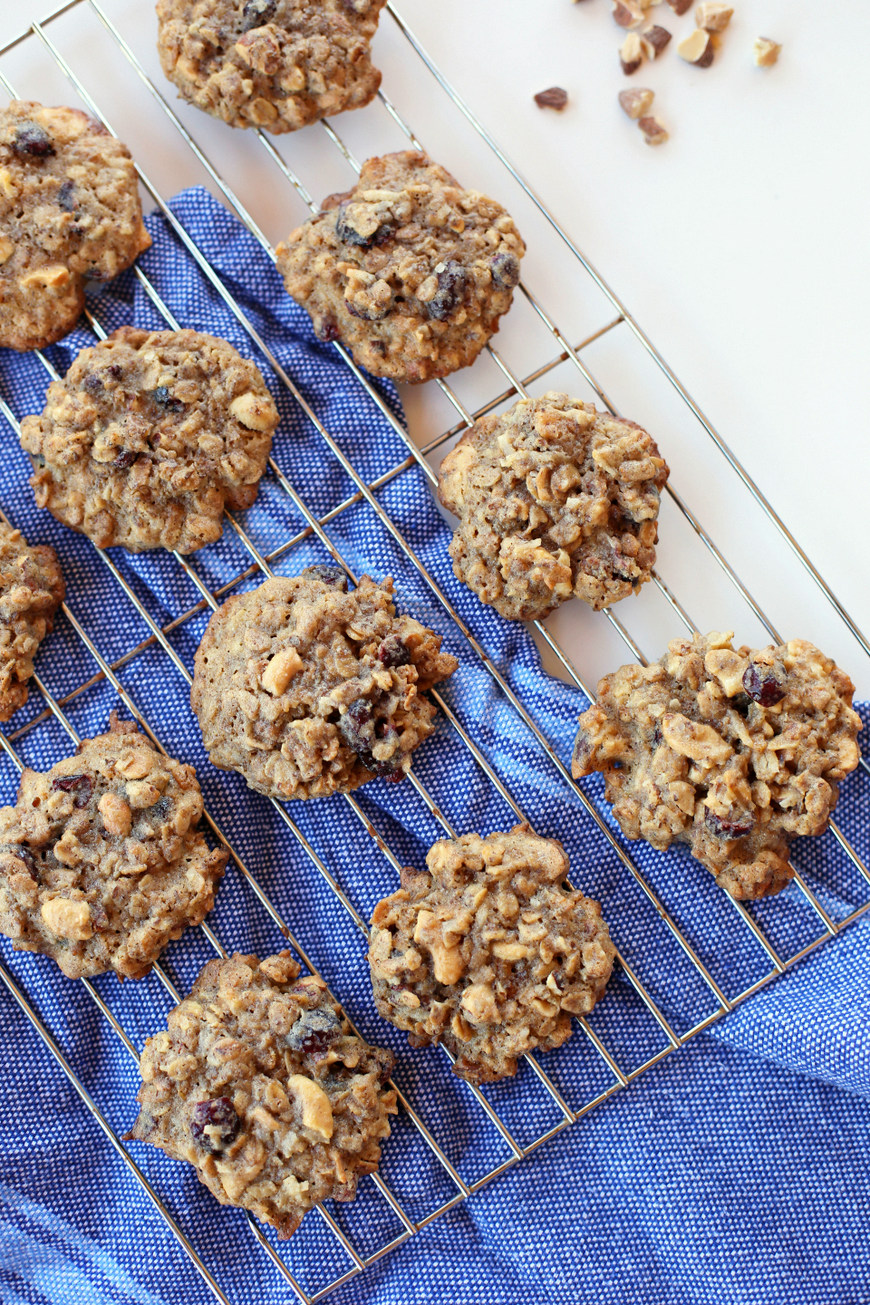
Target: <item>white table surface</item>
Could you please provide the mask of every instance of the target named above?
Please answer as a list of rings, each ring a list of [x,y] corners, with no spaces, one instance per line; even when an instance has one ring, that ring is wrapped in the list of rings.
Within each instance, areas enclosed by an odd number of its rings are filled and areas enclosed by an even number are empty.
[[[870,99],[863,90],[870,21],[866,8],[841,0],[820,5],[783,0],[741,0],[713,67],[703,72],[680,61],[673,45],[630,80],[618,68],[620,34],[606,0],[395,0],[395,7],[580,247],[622,298],[865,631],[870,629],[870,595],[866,581],[867,420],[864,386],[870,342],[867,313]],[[870,696],[870,663],[767,522],[706,434],[623,325],[583,351],[583,358],[623,413],[651,429],[672,466],[672,482],[785,636],[812,638],[851,672],[862,697]],[[373,47],[385,90],[431,154],[461,178],[507,203],[528,241],[524,280],[575,344],[613,318],[613,312],[503,167],[463,121],[386,12]],[[207,177],[84,3],[48,27],[104,113],[164,195]],[[274,244],[306,214],[254,139],[177,102],[156,61],[154,8],[141,0],[102,0],[162,92],[229,183],[238,190]],[[664,504],[659,569],[700,627],[735,628],[738,641],[766,643],[766,633],[671,505]],[[629,658],[606,619],[574,603],[549,622],[590,680]],[[317,198],[349,184],[349,168],[318,125],[280,141],[285,156]],[[22,94],[51,103],[77,100],[39,40],[29,39],[1,64]],[[516,305],[494,343],[514,370],[525,375],[558,352],[525,303]],[[617,613],[652,657],[683,630],[652,586]],[[378,104],[333,122],[358,158],[403,147],[403,138]],[[650,86],[672,139],[654,151],[616,105],[617,91],[632,85]],[[421,443],[458,420],[442,392],[432,383],[404,393],[414,437]],[[462,401],[473,408],[504,388],[494,363],[484,358],[453,380]],[[3,39],[52,7],[51,0],[3,0]],[[770,71],[754,68],[750,44],[761,33],[784,43],[780,63]],[[566,87],[571,101],[563,114],[538,110],[531,96],[552,83]],[[568,363],[532,391],[553,385],[594,397]],[[663,5],[653,13],[679,36],[694,25]]]

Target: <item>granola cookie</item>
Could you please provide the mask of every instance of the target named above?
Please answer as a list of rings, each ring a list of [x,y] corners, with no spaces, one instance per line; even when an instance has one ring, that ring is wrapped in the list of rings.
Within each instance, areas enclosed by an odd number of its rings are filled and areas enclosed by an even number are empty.
[[[191,330],[150,332],[123,326],[106,340],[81,351],[63,380],[50,384],[44,411],[21,422],[21,446],[30,454],[36,471],[30,481],[38,505],[103,548],[119,544],[134,553],[161,547],[188,554],[221,537],[224,509],[241,510],[253,504],[267,461],[279,415],[258,368],[223,340]]]
[[[368,104],[380,89],[381,73],[371,64],[370,47],[385,0],[158,0],[158,50],[164,73],[177,87],[182,98],[235,127],[260,127],[277,134],[292,131],[323,118]]]
[[[471,363],[498,328],[500,316],[508,311],[526,247],[511,218],[499,204],[479,192],[463,190],[453,176],[422,153],[402,152],[366,161],[354,190],[327,197],[319,214],[294,231],[277,250],[277,262],[289,294],[305,307],[321,340],[340,340],[351,352],[356,362],[374,375],[413,382],[444,376]]]
[[[434,731],[435,706],[424,692],[454,673],[457,659],[440,651],[441,638],[410,617],[396,615],[390,577],[381,584],[364,575],[355,591],[348,592],[346,575],[334,566],[307,567],[297,578],[274,577],[258,588],[232,598],[212,615],[196,654],[191,706],[198,717],[209,757],[218,768],[237,770],[254,790],[281,799],[318,797],[352,790],[380,775],[398,782],[410,768],[412,751]]]
[[[30,547],[19,532],[0,520],[0,721],[7,721],[28,699],[27,683],[34,671],[33,660],[41,642],[52,629],[55,613],[65,597],[65,584],[54,549],[47,545]]]
[[[14,949],[49,954],[70,979],[114,971],[122,978],[142,978],[170,941],[179,938],[188,926],[200,924],[212,907],[216,885],[225,870],[227,852],[209,849],[197,826],[204,806],[193,768],[159,754],[132,722],[120,723],[113,712],[109,732],[81,743],[77,754],[56,764],[46,774],[24,769],[15,806],[0,809],[0,932],[12,939]]]
[[[652,438],[637,424],[617,419],[565,394],[550,392],[538,399],[522,399],[506,413],[484,417],[468,429],[440,466],[439,495],[444,506],[461,520],[449,547],[455,576],[506,618],[516,620],[541,619],[573,595],[599,610],[637,591],[649,578],[654,562],[660,492],[668,477],[668,468]]]
[[[396,1112],[396,1092],[385,1086],[395,1059],[390,1051],[370,1045],[352,1033],[342,1013],[318,977],[298,979],[299,967],[287,950],[260,961],[256,956],[238,954],[206,964],[187,998],[168,1015],[168,1030],[147,1039],[140,1062],[143,1084],[137,1096],[141,1111],[128,1138],[155,1144],[173,1158],[193,1163],[198,1176],[221,1204],[242,1207],[277,1229],[280,1238],[290,1237],[307,1211],[322,1199],[353,1200],[359,1177],[377,1171],[381,1143],[390,1134],[389,1115]]]
[[[378,904],[373,915],[369,957],[375,1002],[381,1015],[409,1035],[411,1046],[423,1046],[441,1040],[456,1058],[454,1073],[476,1085],[516,1074],[518,1057],[537,1048],[547,1050],[562,1045],[571,1035],[571,1016],[589,1013],[605,992],[615,953],[598,903],[565,886],[569,861],[559,841],[537,837],[527,825],[518,825],[508,833],[474,834],[435,843],[427,857],[428,873],[404,868],[401,889]]]
[[[108,280],[127,267],[152,243],[143,225],[136,170],[126,147],[80,110],[64,107],[49,108],[33,102],[13,100],[0,114],[0,345],[22,351],[45,346],[62,338],[75,326],[85,304],[85,279]]]
[[[644,839],[660,851],[683,841],[729,894],[738,899],[754,899],[778,893],[794,875],[788,861],[790,841],[797,836],[823,833],[837,800],[839,782],[859,764],[856,737],[862,722],[851,706],[854,687],[846,674],[811,644],[801,639],[759,650],[731,647],[731,632],[673,640],[661,661],[646,667],[627,665],[599,681],[597,702],[580,716],[572,767],[575,779],[599,770],[606,776],[606,796],[625,835]]]

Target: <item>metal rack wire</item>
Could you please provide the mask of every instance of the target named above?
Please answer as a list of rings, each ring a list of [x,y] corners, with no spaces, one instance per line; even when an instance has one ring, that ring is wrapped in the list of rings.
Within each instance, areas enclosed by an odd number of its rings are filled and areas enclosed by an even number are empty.
[[[270,576],[276,562],[304,540],[315,536],[354,582],[356,575],[334,540],[330,527],[349,508],[365,503],[456,626],[511,709],[531,732],[548,764],[608,842],[634,886],[699,977],[708,1000],[687,1028],[676,1028],[627,956],[617,953],[624,979],[660,1034],[660,1046],[628,1069],[587,1019],[578,1021],[589,1046],[607,1073],[607,1084],[574,1106],[534,1056],[525,1059],[558,1118],[522,1145],[486,1094],[467,1088],[504,1144],[507,1158],[473,1180],[462,1176],[407,1093],[398,1092],[407,1119],[450,1182],[450,1195],[416,1220],[380,1174],[370,1182],[395,1217],[398,1230],[369,1254],[362,1254],[325,1205],[318,1213],[349,1263],[345,1270],[319,1283],[300,1282],[261,1228],[247,1215],[251,1235],[293,1294],[307,1305],[321,1299],[584,1116],[870,909],[870,898],[836,921],[797,870],[796,887],[818,922],[818,932],[793,955],[782,956],[751,908],[729,898],[736,930],[746,930],[765,958],[764,974],[730,996],[587,794],[573,784],[567,768],[537,721],[406,540],[380,500],[378,491],[418,465],[432,484],[437,479],[426,457],[482,415],[528,392],[528,387],[567,363],[613,413],[618,411],[582,356],[593,342],[622,327],[659,367],[866,654],[870,644],[772,508],[623,305],[560,226],[427,55],[391,4],[386,11],[410,48],[558,234],[568,259],[577,260],[611,305],[614,316],[574,345],[525,283],[518,292],[554,343],[555,355],[520,378],[491,344],[487,351],[505,387],[471,413],[448,382],[437,382],[458,420],[424,447],[417,448],[380,394],[339,343],[333,346],[407,447],[407,456],[370,483],[359,474],[141,166],[140,179],[179,241],[305,415],[353,485],[353,492],[324,515],[312,510],[273,457],[268,471],[306,525],[269,553],[261,552],[240,520],[228,521],[250,562],[227,583],[213,592],[190,559],[174,554],[177,564],[199,595],[197,602],[162,626],[156,621],[108,554],[98,549],[101,562],[148,628],[148,637],[113,660],[106,656],[68,604],[63,614],[98,670],[57,699],[38,676],[33,678],[45,708],[0,741],[0,747],[20,770],[18,739],[53,719],[75,743],[80,740],[67,709],[94,685],[106,682],[159,748],[159,735],[119,678],[119,671],[151,650],[159,650],[186,685],[192,676],[168,636],[203,613],[215,609],[229,592],[253,577]],[[112,41],[218,190],[267,253],[274,251],[259,225],[155,85],[100,0],[69,0],[0,49],[0,58],[25,41],[37,41],[89,111],[101,119],[100,106],[65,57],[50,30],[53,22],[72,9],[81,9]],[[127,1151],[55,1037],[7,966],[0,963],[1,980],[216,1299],[230,1305],[229,1298],[163,1199]],[[761,625],[778,641],[780,636],[755,598],[677,491],[668,486],[670,500]],[[213,835],[228,847],[233,865],[254,897],[308,969],[317,972],[310,956],[216,820],[205,815]],[[367,927],[360,911],[282,803],[272,801],[278,817],[363,935]],[[522,821],[525,816],[508,783],[441,696],[434,697],[480,772]],[[316,209],[311,193],[270,138],[256,132],[259,147],[312,212]],[[591,697],[589,685],[546,623],[535,623],[536,631],[572,682]],[[81,980],[93,1002],[134,1060],[139,1052],[94,984]],[[353,795],[343,799],[395,871],[400,861]],[[449,837],[456,832],[421,779],[412,773],[409,781],[429,815]],[[694,631],[693,620],[662,577],[654,574],[655,587],[682,628]],[[142,289],[170,328],[182,326],[141,269],[135,270]],[[355,172],[360,166],[332,123],[324,121],[319,128]],[[413,147],[425,148],[383,91],[380,104]],[[831,830],[868,887],[870,871],[838,825]],[[605,614],[631,656],[644,661],[642,650],[617,616],[607,610]],[[173,1003],[182,996],[162,963],[154,969]],[[217,954],[226,954],[218,936],[207,923],[201,929]],[[0,410],[15,431],[18,417],[2,394]],[[97,339],[106,336],[100,321],[88,311],[88,321]],[[38,353],[48,377],[57,378],[48,356]],[[0,82],[14,95],[11,81],[0,70]]]

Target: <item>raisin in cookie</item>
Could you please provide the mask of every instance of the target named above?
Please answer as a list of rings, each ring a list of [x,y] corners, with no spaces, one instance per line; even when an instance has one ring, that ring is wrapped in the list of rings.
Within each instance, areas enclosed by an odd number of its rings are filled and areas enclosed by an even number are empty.
[[[837,800],[839,782],[859,764],[856,737],[862,722],[851,706],[854,688],[848,677],[810,643],[798,640],[760,650],[732,647],[730,632],[672,641],[662,660],[645,668],[628,665],[599,681],[597,702],[580,717],[572,768],[575,779],[599,770],[606,778],[606,796],[624,833],[662,850],[684,841],[725,890],[737,899],[754,899],[777,893],[792,879],[788,845],[795,836],[823,833]]]
[[[81,352],[63,380],[50,384],[44,413],[23,419],[20,440],[36,467],[31,482],[38,505],[103,548],[119,544],[134,553],[160,547],[190,553],[221,537],[224,509],[241,510],[253,504],[269,454],[279,415],[259,370],[224,340],[190,330],[149,332],[124,326],[106,340]]]
[[[125,146],[83,112],[67,107],[48,108],[32,102],[14,101],[0,113],[0,344],[22,351],[50,344],[66,335],[74,326],[84,306],[85,278],[108,280],[127,267],[152,243],[143,225],[135,167]]]
[[[444,376],[472,362],[499,326],[499,317],[509,310],[525,246],[511,218],[497,202],[478,192],[463,190],[453,176],[421,153],[405,152],[367,160],[354,190],[326,198],[322,212],[297,229],[277,248],[277,262],[289,294],[307,309],[319,338],[344,342],[357,362],[374,375],[413,382]]]
[[[599,610],[639,590],[654,565],[660,492],[669,472],[652,438],[638,425],[615,418],[564,394],[551,392],[536,400],[524,399],[504,414],[484,417],[469,428],[442,463],[438,493],[445,507],[461,519],[449,549],[456,577],[509,620],[541,619],[573,595]]]
[[[159,54],[164,73],[176,85],[182,98],[235,127],[261,127],[273,133],[290,132],[330,115],[369,104],[379,89],[382,74],[371,64],[370,47],[385,0],[158,0]]]
[[[77,754],[56,764],[45,774],[24,769],[15,806],[0,809],[0,932],[12,939],[15,949],[48,954],[71,979],[114,970],[121,978],[143,978],[170,940],[180,937],[186,927],[199,924],[212,908],[216,884],[225,870],[227,852],[209,849],[197,826],[204,807],[193,768],[159,754],[132,723],[120,723],[113,713],[109,732],[82,743]]]
[[[390,1135],[389,1115],[396,1112],[396,1093],[385,1086],[394,1065],[392,1052],[368,1044],[352,1033],[346,1020],[318,977],[298,979],[299,967],[286,951],[265,959],[239,954],[207,963],[188,997],[168,1015],[168,1029],[148,1039],[141,1057],[140,1113],[128,1138],[152,1143],[174,1158],[193,1164],[199,1177],[221,1204],[240,1206],[276,1228],[281,1239],[292,1235],[306,1212],[322,1199],[353,1200],[359,1176],[376,1172],[381,1142]]]
[[[191,704],[199,720],[206,749],[216,767],[239,771],[252,789],[280,799],[307,798],[352,790],[379,775],[398,782],[410,768],[411,752],[434,731],[435,706],[424,692],[454,673],[456,658],[440,652],[441,638],[410,617],[396,615],[390,577],[380,584],[363,575],[356,590],[348,592],[346,575],[336,567],[314,565],[295,578],[274,577],[255,590],[231,598],[211,617],[196,655]]]
[[[598,903],[564,886],[569,861],[559,841],[538,837],[524,824],[508,832],[438,841],[427,855],[428,873],[403,869],[401,890],[379,903],[373,914],[369,958],[376,1006],[382,1016],[407,1033],[412,1046],[425,1046],[440,1039],[456,1058],[455,1073],[473,1084],[491,1082],[516,1073],[518,1058],[529,1051],[558,1047],[571,1036],[571,1016],[588,1013],[603,995],[616,953]]]
[[[27,682],[33,673],[33,659],[43,638],[51,631],[55,614],[64,597],[65,585],[54,549],[49,546],[30,547],[19,532],[0,520],[0,721],[6,721],[26,702],[28,695]]]

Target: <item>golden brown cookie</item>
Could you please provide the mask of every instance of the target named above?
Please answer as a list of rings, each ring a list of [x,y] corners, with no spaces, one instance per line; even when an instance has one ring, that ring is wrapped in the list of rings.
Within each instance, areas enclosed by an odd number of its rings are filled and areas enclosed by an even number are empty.
[[[46,545],[30,547],[19,532],[0,520],[0,721],[7,721],[28,699],[27,683],[34,671],[33,660],[41,642],[53,627],[54,616],[64,597],[65,585],[54,549]]]

